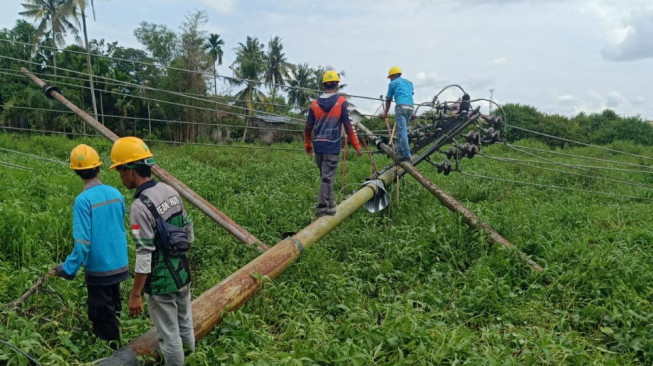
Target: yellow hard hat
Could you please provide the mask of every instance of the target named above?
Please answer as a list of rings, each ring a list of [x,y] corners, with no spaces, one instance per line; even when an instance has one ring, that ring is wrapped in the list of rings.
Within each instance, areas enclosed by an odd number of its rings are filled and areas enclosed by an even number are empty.
[[[322,83],[333,82],[340,82],[340,79],[338,73],[332,70],[330,70],[325,72],[322,79]]]
[[[93,148],[89,146],[84,144],[80,144],[73,149],[70,154],[70,168],[77,170],[82,170],[91,169],[100,166],[102,163],[98,154]]]
[[[402,73],[401,69],[397,66],[392,66],[394,67],[391,67],[388,73],[388,78],[393,75],[397,74],[401,74]]]
[[[111,152],[111,159],[113,164],[109,169],[114,169],[118,166],[145,159],[154,157],[149,148],[141,138],[130,136],[128,137],[123,137],[116,140],[113,145]]]

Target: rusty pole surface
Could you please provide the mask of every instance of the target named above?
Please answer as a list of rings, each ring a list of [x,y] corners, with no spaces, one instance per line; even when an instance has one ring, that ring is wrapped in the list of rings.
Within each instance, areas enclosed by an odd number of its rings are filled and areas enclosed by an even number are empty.
[[[200,339],[211,331],[222,319],[224,313],[236,310],[259,291],[263,283],[259,278],[275,278],[296,261],[303,251],[320,240],[373,197],[378,189],[376,185],[366,185],[336,207],[336,214],[332,216],[324,216],[316,220],[292,237],[280,242],[195,299],[192,303],[193,311],[194,332],[196,339]],[[137,365],[137,356],[144,356],[157,357],[158,339],[155,329],[151,329],[144,334],[119,350],[113,355],[105,359],[96,361],[97,365],[111,366],[124,365]],[[396,176],[397,169],[390,169],[379,177],[386,186],[390,185]]]
[[[152,168],[152,172],[162,181],[174,188],[179,194],[214,221],[242,242],[249,246],[254,247],[260,250],[267,250],[268,247],[246,230],[236,223],[230,218],[165,170],[156,164]],[[20,70],[46,92],[46,96],[57,100],[74,112],[103,136],[113,142],[120,137],[114,133],[78,107],[61,95],[57,89],[46,89],[49,86],[22,66]]]
[[[413,177],[424,187],[430,192],[446,207],[452,211],[462,215],[464,220],[467,225],[476,230],[485,231],[493,242],[501,245],[507,248],[515,248],[512,244],[488,224],[480,219],[470,210],[459,201],[440,188],[419,170],[411,164],[407,162],[400,162],[399,165],[402,169]],[[520,258],[526,262],[529,266],[538,271],[542,271],[544,269],[522,252],[518,251]],[[378,145],[388,155],[395,161],[395,154],[392,148],[383,142]],[[373,139],[377,138],[372,132],[360,123],[355,124],[364,134]]]

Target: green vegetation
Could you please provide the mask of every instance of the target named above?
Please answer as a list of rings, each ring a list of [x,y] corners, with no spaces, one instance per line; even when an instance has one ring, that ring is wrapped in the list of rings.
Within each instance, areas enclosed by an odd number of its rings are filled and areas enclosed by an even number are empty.
[[[577,189],[561,190],[479,178],[453,173],[446,177],[424,163],[419,166],[432,180],[461,201],[546,270],[542,274],[529,270],[514,251],[495,247],[442,205],[409,176],[402,181],[398,204],[395,187],[391,187],[392,206],[375,216],[361,209],[322,240],[236,312],[226,314],[223,322],[198,343],[198,351],[188,359],[192,365],[244,364],[265,365],[409,365],[455,364],[488,365],[645,365],[653,363],[653,231],[650,224],[651,201],[599,195],[593,191],[652,198],[653,175],[628,166],[628,171],[608,171],[610,176],[641,184],[637,186],[588,178],[591,173],[575,176],[478,157],[461,161],[464,173]],[[151,146],[160,164],[268,245],[276,244],[284,232],[299,230],[311,222],[319,178],[315,164],[304,155],[300,143],[279,146],[288,150],[255,149],[251,144],[222,148],[191,145],[171,146],[155,144]],[[71,248],[71,205],[82,184],[66,165],[0,150],[0,162],[33,169],[27,172],[0,164],[0,302],[5,304],[21,295],[37,278],[66,257]],[[85,292],[81,273],[74,282],[52,278],[18,310],[2,313],[0,337],[35,357],[42,364],[76,365],[112,354],[107,344],[93,340],[84,302]],[[194,273],[193,294],[194,298],[254,258],[256,254],[192,207],[197,239],[191,257]],[[131,203],[131,194],[121,187],[117,173],[108,171],[110,143],[106,140],[0,134],[1,147],[66,162],[71,149],[81,141],[96,147],[104,162],[101,180],[120,189]],[[650,166],[650,160],[588,148],[564,148],[565,153]],[[346,194],[369,175],[369,158],[348,155]],[[124,340],[132,340],[150,326],[147,318],[129,318],[125,311],[120,318]],[[615,141],[605,147],[653,157],[653,147]],[[27,358],[0,344],[0,363],[27,365]],[[529,159],[501,144],[483,148],[488,156]],[[546,156],[551,159],[577,165],[608,165],[578,158]],[[543,141],[523,140],[518,144],[532,148],[550,149]],[[376,155],[377,165],[388,161]],[[125,282],[125,294],[132,281]]]

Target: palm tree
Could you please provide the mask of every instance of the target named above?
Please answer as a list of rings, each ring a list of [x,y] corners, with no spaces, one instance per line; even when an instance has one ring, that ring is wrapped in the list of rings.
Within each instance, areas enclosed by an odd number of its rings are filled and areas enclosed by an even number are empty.
[[[74,35],[76,40],[79,40],[78,29],[67,19],[76,11],[65,0],[26,0],[26,3],[21,4],[26,10],[19,13],[20,15],[34,18],[34,21],[38,23],[35,46],[43,35],[50,33],[52,41],[52,50],[54,73],[56,76],[57,72],[56,55],[57,47],[65,45],[65,34],[69,32]]]
[[[304,108],[308,106],[310,100],[318,96],[318,85],[315,78],[316,71],[309,67],[307,63],[303,63],[296,66],[289,84],[290,88],[288,88],[288,103],[296,108]]]
[[[91,96],[95,118],[97,121],[98,116],[96,99],[93,80],[93,74],[90,53],[87,31],[86,20],[86,8],[88,4],[88,0],[64,0],[62,1],[73,8],[72,14],[79,26],[79,21],[78,16],[81,17],[86,53],[87,51],[87,65]],[[91,0],[90,3],[93,15],[93,19],[95,20],[94,0]]]
[[[234,76],[238,79],[230,79],[231,84],[241,85],[245,84],[245,88],[237,93],[236,98],[247,108],[247,116],[245,129],[243,135],[243,141],[245,141],[249,120],[253,113],[255,103],[267,103],[267,97],[257,88],[260,84],[260,80],[265,70],[265,62],[264,45],[259,42],[258,39],[247,36],[245,44],[239,42],[239,46],[236,49],[236,59],[230,68],[234,71]]]
[[[214,78],[214,94],[218,95],[217,94],[217,78],[216,61],[218,66],[222,65],[222,61],[223,53],[222,47],[224,44],[224,40],[220,38],[220,35],[211,33],[207,41],[204,46],[205,51],[208,51],[208,53],[211,58],[213,64]]]
[[[275,93],[279,85],[284,85],[290,77],[290,73],[292,66],[288,63],[284,53],[282,52],[283,48],[280,36],[276,36],[268,41],[268,52],[266,56],[267,66],[264,76],[267,83],[272,83],[269,88]]]

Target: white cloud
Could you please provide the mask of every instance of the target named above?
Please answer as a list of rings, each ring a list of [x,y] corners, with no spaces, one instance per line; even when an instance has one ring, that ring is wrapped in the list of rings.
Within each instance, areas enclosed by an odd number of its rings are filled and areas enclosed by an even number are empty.
[[[605,98],[607,107],[612,108],[616,108],[620,107],[626,102],[626,98],[625,98],[619,93],[615,91],[611,91]]]
[[[491,63],[495,65],[499,65],[504,64],[508,61],[508,58],[506,57],[501,57],[493,59]]]
[[[576,103],[578,99],[576,96],[572,95],[561,95],[557,97],[558,102],[563,103]]]
[[[601,49],[601,53],[605,59],[616,61],[628,61],[640,59],[653,58],[653,23],[653,3],[646,0],[625,0],[618,2],[603,0],[592,0],[587,2],[585,10],[598,16],[606,27],[605,34],[606,45]]]
[[[442,78],[440,78],[438,74],[434,72],[419,72],[413,77],[412,81],[415,88],[430,87],[437,85],[442,83]]]
[[[201,3],[207,7],[213,9],[219,13],[224,14],[231,14],[234,10],[234,0],[200,0]]]

